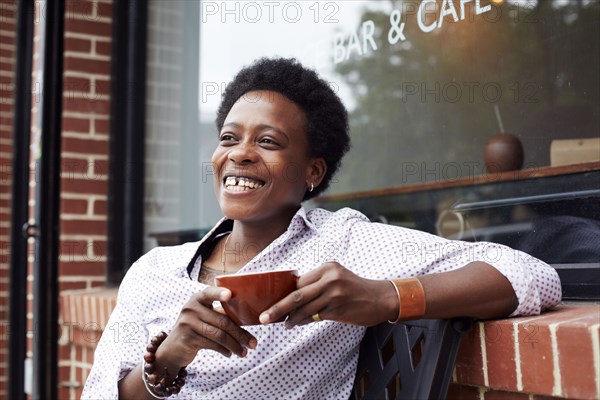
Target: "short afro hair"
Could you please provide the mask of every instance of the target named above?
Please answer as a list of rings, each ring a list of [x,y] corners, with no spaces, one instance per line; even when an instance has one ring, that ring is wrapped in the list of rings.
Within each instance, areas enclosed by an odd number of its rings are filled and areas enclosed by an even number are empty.
[[[257,60],[252,64],[243,68],[226,87],[217,114],[216,122],[217,128],[220,131],[229,112],[239,98],[250,91],[265,90],[277,92],[283,95],[295,103],[304,111],[307,124],[307,133],[311,157],[322,157],[328,167],[322,183],[311,192],[306,191],[304,201],[314,197],[327,189],[333,176],[340,166],[343,157],[350,147],[350,139],[348,131],[348,114],[341,100],[331,88],[328,83],[319,77],[316,72],[303,66],[296,59],[274,58],[262,58]]]

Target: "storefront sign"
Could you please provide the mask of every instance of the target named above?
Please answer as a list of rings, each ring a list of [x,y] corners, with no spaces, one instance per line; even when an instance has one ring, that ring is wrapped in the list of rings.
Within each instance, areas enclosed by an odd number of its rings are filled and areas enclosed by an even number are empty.
[[[403,7],[406,15],[414,14],[419,28],[423,32],[428,33],[441,28],[446,17],[451,17],[454,22],[465,21],[467,13],[465,9],[467,4],[474,2],[476,16],[489,12],[493,7],[489,4],[482,7],[480,0],[444,0],[440,3],[436,0],[422,0],[416,11],[414,5]],[[358,29],[348,35],[339,34],[334,37],[333,52],[334,65],[347,60],[353,55],[362,55],[370,51],[376,51],[378,47],[374,39],[375,23],[371,20],[365,20]],[[401,41],[407,40],[404,32],[405,24],[402,20],[402,10],[395,9],[390,13],[387,39],[389,44],[393,45]]]

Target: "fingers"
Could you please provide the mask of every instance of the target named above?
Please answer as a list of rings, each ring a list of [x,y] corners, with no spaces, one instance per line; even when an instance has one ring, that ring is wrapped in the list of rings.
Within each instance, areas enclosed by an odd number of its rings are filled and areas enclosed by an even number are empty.
[[[323,321],[327,319],[328,311],[328,305],[326,299],[319,299],[316,301],[312,302],[304,307],[302,307],[292,313],[285,322],[285,327],[289,329],[293,328],[295,326],[305,325],[310,323]],[[316,317],[318,313],[318,319]]]
[[[343,268],[337,263],[334,262],[325,263],[319,267],[304,274],[299,279],[297,285],[298,289],[265,311],[260,315],[259,319],[262,324],[274,323],[287,315],[293,314],[299,318],[294,318],[293,322],[300,322],[300,315],[295,311],[318,298],[324,289],[326,279],[323,279],[328,272],[334,269]],[[314,309],[315,304],[311,304],[311,309]],[[306,318],[305,312],[301,314]]]
[[[220,287],[209,286],[201,292],[202,295],[197,297],[198,301],[202,304],[206,306],[210,305],[214,301],[229,301],[233,295],[229,289]]]
[[[189,340],[195,348],[204,348],[217,351],[224,355],[228,356],[235,354],[242,357],[246,355],[248,348],[253,349],[257,347],[257,340],[253,335],[233,322],[229,317],[214,309],[212,303],[216,300],[227,301],[231,296],[231,292],[227,289],[211,287],[195,295],[193,299],[184,306],[180,315],[179,325],[192,334],[185,335],[182,339]]]
[[[228,317],[211,311],[211,315],[201,319],[203,323],[193,328],[192,329],[196,335],[195,341],[197,347],[214,350],[228,357],[234,354],[240,357],[244,357],[247,353],[247,348],[256,349],[257,341],[250,333],[234,324]]]
[[[260,315],[259,319],[262,324],[268,324],[279,320],[289,314],[294,310],[315,299],[320,293],[319,285],[313,284],[299,289],[293,292],[277,303],[266,310]]]

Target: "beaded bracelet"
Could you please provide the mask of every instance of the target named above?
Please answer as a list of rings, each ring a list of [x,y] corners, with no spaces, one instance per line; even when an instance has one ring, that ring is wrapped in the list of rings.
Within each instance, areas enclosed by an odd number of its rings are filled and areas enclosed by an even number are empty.
[[[182,367],[179,371],[175,379],[169,384],[167,384],[168,371],[165,366],[164,371],[161,375],[156,373],[154,363],[156,359],[155,353],[160,345],[167,337],[166,333],[161,331],[155,336],[151,340],[146,349],[147,351],[143,358],[142,379],[149,394],[158,399],[165,399],[171,395],[179,393],[181,389],[185,384],[185,379],[188,374],[186,368]]]
[[[421,282],[415,278],[390,280],[397,294],[399,303],[399,311],[397,319],[394,321],[387,321],[393,324],[398,322],[401,320],[408,320],[419,319],[425,314],[426,308],[425,294]]]

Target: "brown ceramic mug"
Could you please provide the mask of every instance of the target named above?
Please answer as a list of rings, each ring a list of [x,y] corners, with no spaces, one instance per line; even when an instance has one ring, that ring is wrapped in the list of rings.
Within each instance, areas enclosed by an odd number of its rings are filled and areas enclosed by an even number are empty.
[[[232,293],[232,298],[227,302],[221,302],[222,305],[227,315],[240,326],[249,325],[256,325],[260,324],[259,315],[264,311],[282,299],[296,289],[297,280],[298,280],[297,270],[281,270],[277,271],[269,271],[243,274],[223,275],[215,277],[216,286],[228,288]]]

